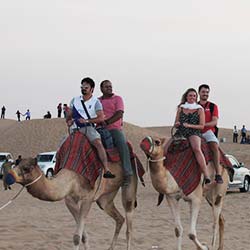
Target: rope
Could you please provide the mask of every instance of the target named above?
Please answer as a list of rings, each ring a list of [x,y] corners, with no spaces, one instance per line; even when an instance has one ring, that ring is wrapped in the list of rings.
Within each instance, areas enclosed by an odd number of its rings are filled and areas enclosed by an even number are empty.
[[[35,179],[35,180],[30,183],[27,184],[23,186],[15,196],[5,204],[4,205],[0,207],[0,211],[6,207],[10,204],[18,197],[25,187],[27,187],[33,184],[39,180],[42,176],[42,174]]]
[[[24,185],[15,196],[5,204],[4,205],[0,207],[0,210],[4,209],[6,207],[10,204],[18,197],[25,187]]]

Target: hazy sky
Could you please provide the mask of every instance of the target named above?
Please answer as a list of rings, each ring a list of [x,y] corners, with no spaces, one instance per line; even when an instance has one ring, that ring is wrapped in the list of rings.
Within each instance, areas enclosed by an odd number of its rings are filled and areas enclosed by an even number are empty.
[[[219,126],[230,128],[235,124],[240,128],[244,124],[250,130],[250,114],[248,113],[250,100],[250,0],[207,1],[203,0],[125,0],[102,0],[98,1],[90,0],[14,0],[6,1],[0,0],[1,5],[0,14],[0,68],[0,107],[5,104],[7,118],[16,119],[15,113],[17,109],[24,113],[29,107],[33,118],[40,118],[49,110],[54,118],[56,114],[56,107],[59,102],[68,103],[72,97],[80,94],[80,82],[83,77],[90,76],[96,81],[95,95],[100,95],[99,82],[109,78],[113,83],[114,91],[123,97],[125,102],[125,121],[141,126],[155,126],[172,125],[175,116],[176,108],[184,91],[190,87],[197,88],[200,83],[208,83],[211,87],[210,99],[219,104],[220,115]]]

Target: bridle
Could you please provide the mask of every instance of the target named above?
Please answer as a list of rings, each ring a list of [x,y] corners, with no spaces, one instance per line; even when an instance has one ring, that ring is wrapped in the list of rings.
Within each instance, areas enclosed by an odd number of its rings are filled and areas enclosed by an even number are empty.
[[[32,185],[38,181],[39,181],[43,174],[42,173],[36,178],[34,179],[36,180],[34,180],[29,183],[22,185],[25,187],[31,186]],[[24,181],[25,183],[25,179],[24,172],[23,168],[20,168],[21,174]]]
[[[149,136],[145,137],[149,140],[150,144],[150,149],[148,150],[147,159],[147,164],[146,171],[148,171],[148,167],[150,162],[155,163],[162,161],[163,161],[167,158],[164,156],[158,159],[153,159],[151,158],[152,152],[153,152],[155,147],[155,143],[153,141],[152,137]]]
[[[24,187],[26,187],[30,186],[35,183],[42,177],[42,172],[37,178],[30,183],[24,185]]]
[[[28,187],[40,180],[41,176],[42,178],[42,172],[36,179],[29,183],[22,186],[22,187],[16,195],[6,203],[2,206],[1,205],[0,210],[4,209],[6,207],[14,201],[21,193],[24,189],[26,187]],[[25,180],[24,175],[23,169],[21,169],[21,173],[24,180]]]
[[[147,162],[153,162],[153,163],[165,160],[167,158],[164,156],[158,159],[151,159],[149,156],[147,160],[149,161]]]

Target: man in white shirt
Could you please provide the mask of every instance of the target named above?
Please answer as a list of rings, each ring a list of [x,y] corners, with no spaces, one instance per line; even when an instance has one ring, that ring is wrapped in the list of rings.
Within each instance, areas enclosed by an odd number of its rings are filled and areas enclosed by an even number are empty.
[[[66,118],[67,124],[70,128],[73,124],[75,128],[79,129],[80,132],[86,135],[90,142],[97,150],[99,157],[103,164],[105,172],[103,176],[105,178],[114,178],[115,176],[109,171],[108,166],[107,158],[105,150],[102,144],[100,135],[95,128],[95,123],[102,123],[104,120],[104,115],[102,106],[98,98],[94,97],[93,93],[95,85],[94,81],[88,77],[81,80],[81,89],[82,95],[75,97],[71,100],[69,111]]]

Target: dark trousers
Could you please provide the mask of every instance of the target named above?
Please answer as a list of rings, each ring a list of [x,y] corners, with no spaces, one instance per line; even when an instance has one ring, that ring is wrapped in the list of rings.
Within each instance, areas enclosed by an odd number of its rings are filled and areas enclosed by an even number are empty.
[[[124,171],[124,175],[131,175],[133,174],[132,169],[130,158],[130,155],[126,139],[124,134],[123,131],[116,129],[111,129],[110,132],[112,136],[113,141],[119,153],[120,159],[121,157],[122,166]]]
[[[237,143],[238,141],[238,134],[233,134],[233,143]]]

